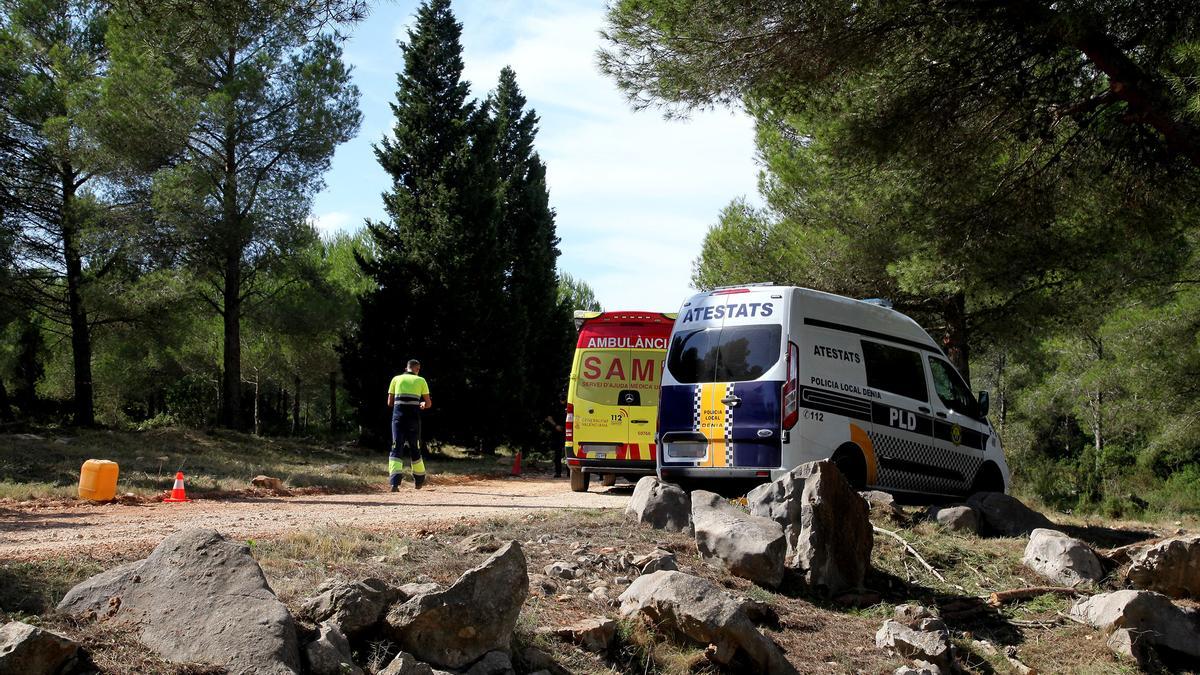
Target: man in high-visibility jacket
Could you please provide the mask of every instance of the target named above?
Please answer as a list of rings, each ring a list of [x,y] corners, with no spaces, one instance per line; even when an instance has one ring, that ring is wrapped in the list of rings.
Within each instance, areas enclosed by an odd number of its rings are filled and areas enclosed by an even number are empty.
[[[420,490],[426,480],[426,473],[420,446],[421,424],[421,411],[429,409],[432,405],[428,385],[425,379],[419,376],[421,365],[415,358],[407,362],[406,372],[393,378],[389,387],[387,400],[389,408],[393,410],[392,423],[392,444],[389,456],[389,468],[391,491],[396,492],[411,464],[415,487]]]

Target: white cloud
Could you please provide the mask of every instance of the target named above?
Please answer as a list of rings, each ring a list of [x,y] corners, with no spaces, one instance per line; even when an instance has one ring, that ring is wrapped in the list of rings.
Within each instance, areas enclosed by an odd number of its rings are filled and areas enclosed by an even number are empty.
[[[498,50],[479,45],[496,31],[497,22],[473,23],[464,17],[465,74],[480,97],[493,87],[502,66],[511,65],[530,104],[542,119],[537,147],[548,167],[548,182],[562,244],[560,267],[591,284],[604,306],[614,308],[676,309],[690,292],[691,269],[707,230],[725,204],[738,196],[755,196],[757,168],[754,162],[753,123],[744,113],[720,110],[696,114],[690,121],[666,121],[653,111],[633,112],[620,91],[595,65],[605,15],[598,8],[550,2],[498,22],[506,25],[512,43]]]
[[[562,269],[590,283],[605,307],[675,310],[690,292],[691,269],[708,227],[715,222],[721,208],[740,195],[756,199],[757,166],[754,161],[753,124],[744,113],[723,110],[699,113],[687,121],[664,121],[656,111],[632,112],[623,94],[595,65],[605,18],[601,3],[579,0],[493,0],[489,2],[456,2],[454,9],[463,26],[465,74],[478,98],[494,88],[502,66],[512,66],[526,98],[542,120],[536,146],[547,165],[551,203],[557,214]],[[392,184],[369,149],[392,125],[389,103],[395,91],[395,71],[404,66],[393,39],[404,39],[415,12],[415,2],[383,5],[356,32],[353,46],[346,51],[356,65],[355,78],[363,92],[364,125],[359,137],[340,148],[327,181],[330,188],[317,199],[318,225],[325,232],[360,226],[364,217],[383,218],[379,195]]]
[[[348,231],[357,227],[359,223],[357,218],[351,214],[338,211],[333,211],[310,217],[309,221],[312,226],[315,227],[323,238],[327,238],[341,231]]]

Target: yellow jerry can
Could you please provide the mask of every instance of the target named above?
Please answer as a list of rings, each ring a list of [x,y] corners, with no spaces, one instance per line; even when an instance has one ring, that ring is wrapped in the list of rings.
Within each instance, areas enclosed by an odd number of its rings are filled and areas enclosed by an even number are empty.
[[[88,459],[82,466],[78,490],[80,498],[95,501],[112,501],[116,496],[119,468],[116,462],[105,460]]]

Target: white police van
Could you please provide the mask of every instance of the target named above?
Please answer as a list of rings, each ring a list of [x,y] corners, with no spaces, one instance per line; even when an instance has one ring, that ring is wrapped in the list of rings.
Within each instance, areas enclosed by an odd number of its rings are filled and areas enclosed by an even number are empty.
[[[986,417],[989,399],[984,391],[977,401],[934,340],[914,320],[885,306],[803,288],[768,285],[748,285],[696,294],[682,306],[674,325],[662,382],[658,426],[658,475],[665,480],[687,484],[698,479],[772,481],[801,463],[831,458],[855,487],[957,497],[977,491],[1007,491],[1009,472],[998,436]]]

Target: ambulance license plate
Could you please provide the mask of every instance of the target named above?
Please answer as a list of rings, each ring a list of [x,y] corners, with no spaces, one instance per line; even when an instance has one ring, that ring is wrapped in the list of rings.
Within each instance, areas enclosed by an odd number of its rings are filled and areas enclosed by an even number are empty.
[[[609,453],[593,451],[588,453],[589,458],[594,459],[598,459],[603,460],[609,458]]]

